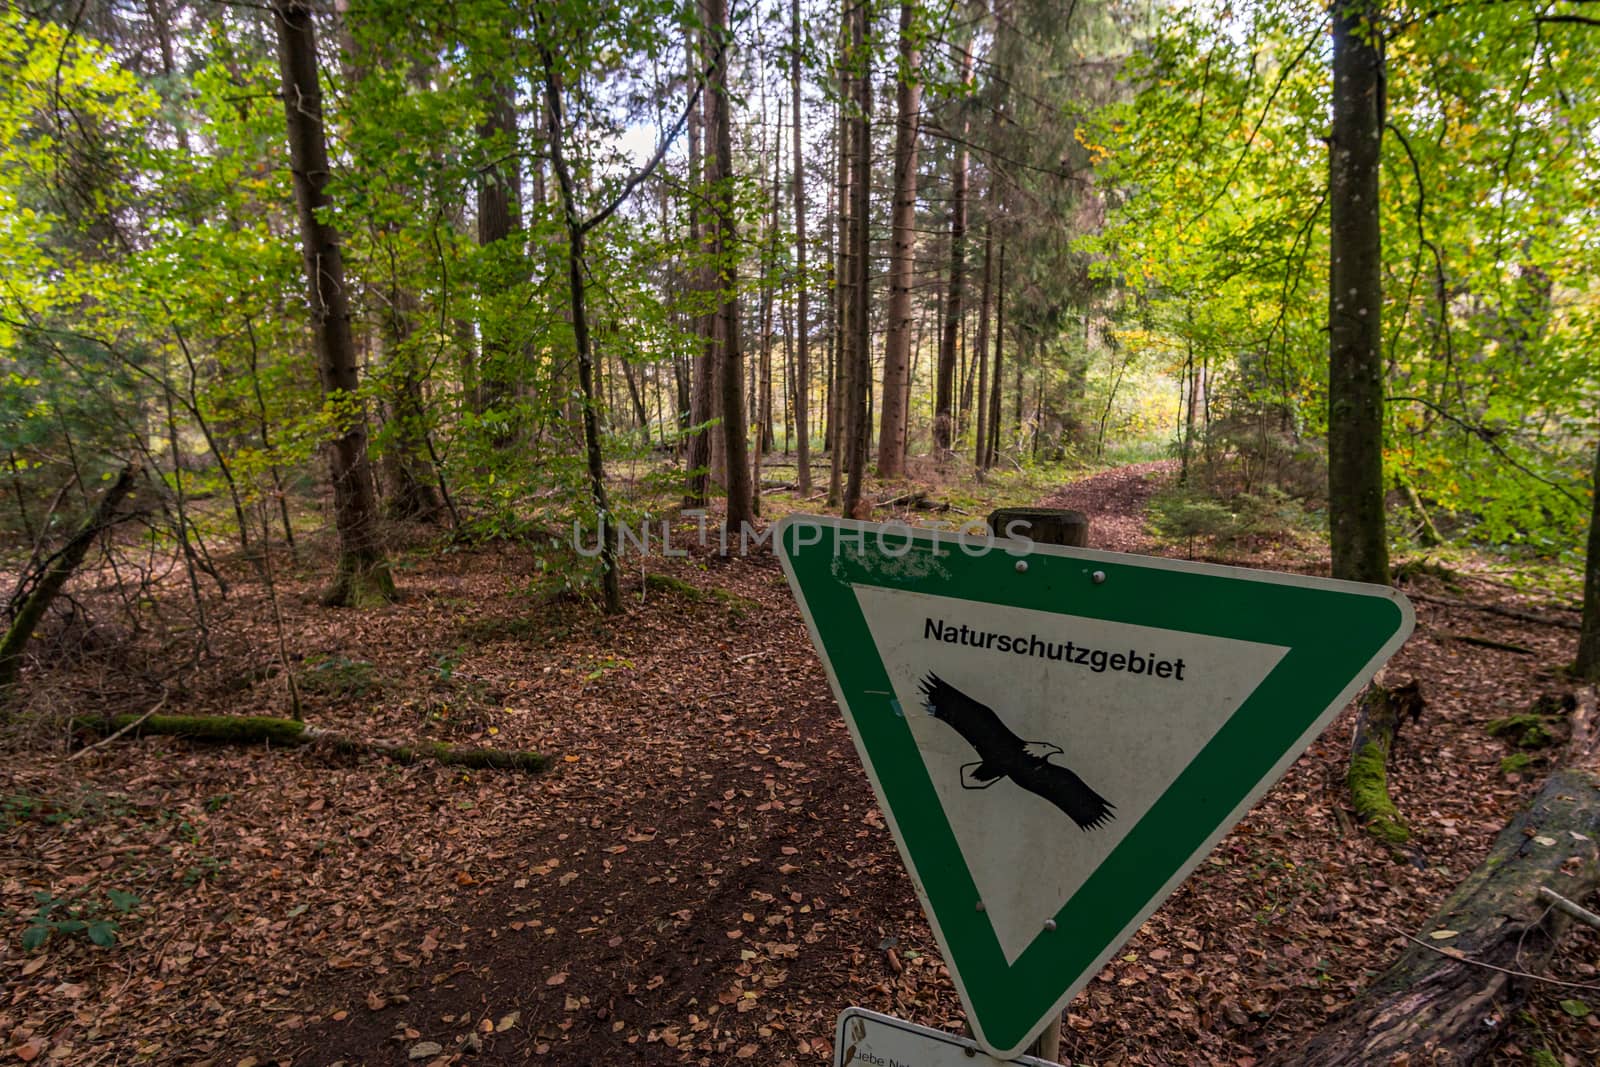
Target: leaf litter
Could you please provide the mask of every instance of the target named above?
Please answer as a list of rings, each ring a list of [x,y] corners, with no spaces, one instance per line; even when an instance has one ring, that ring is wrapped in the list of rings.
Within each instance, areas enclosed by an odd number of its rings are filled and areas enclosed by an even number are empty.
[[[247,1064],[479,1063],[808,1064],[828,1062],[836,1013],[851,1003],[959,1032],[963,1014],[775,560],[650,559],[649,567],[721,595],[691,598],[633,575],[631,613],[620,621],[520,594],[531,560],[513,548],[417,557],[402,603],[361,614],[320,609],[312,572],[293,590],[291,647],[343,674],[313,698],[312,721],[348,732],[535,749],[561,758],[545,776],[386,763],[319,751],[204,747],[162,737],[114,744],[69,767],[61,753],[14,747],[0,766],[0,896],[10,928],[0,954],[0,1062]],[[1548,766],[1503,770],[1509,747],[1487,727],[1563,686],[1554,669],[1572,656],[1570,632],[1429,602],[1417,604],[1418,630],[1389,673],[1421,680],[1428,708],[1402,735],[1390,772],[1395,801],[1415,833],[1415,850],[1399,858],[1353,825],[1343,784],[1351,713],[1332,726],[1068,1008],[1062,1058],[1091,1064],[1248,1063],[1299,1040],[1359,993],[1481,857]],[[189,683],[181,711],[278,711],[283,699],[266,650],[271,606],[244,586],[220,606],[238,637]],[[1144,534],[1143,502],[1172,475],[1166,463],[1120,468],[1071,485],[1048,503],[1090,511],[1096,548],[1161,552]],[[1525,1063],[1536,1049],[1582,1064],[1600,1055],[1600,1016],[1553,987],[1538,989],[1493,1062]],[[109,950],[59,932],[31,954],[20,943],[41,892],[107,911],[111,889],[138,897]],[[1217,561],[1326,573],[1325,549],[1289,538]],[[1557,956],[1551,977],[1596,984],[1600,940],[1580,930]],[[1525,604],[1490,576],[1457,575],[1476,599]],[[80,713],[94,710],[95,693],[80,678],[58,683]],[[1457,633],[1475,633],[1536,654],[1462,645]]]

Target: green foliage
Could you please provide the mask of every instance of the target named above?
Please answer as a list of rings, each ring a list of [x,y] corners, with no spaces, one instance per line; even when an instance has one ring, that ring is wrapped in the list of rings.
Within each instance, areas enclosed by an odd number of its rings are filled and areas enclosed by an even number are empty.
[[[1505,774],[1519,773],[1529,768],[1534,763],[1534,757],[1525,752],[1516,752],[1502,758],[1500,762],[1500,771]]]
[[[1207,539],[1220,547],[1230,547],[1249,539],[1275,539],[1290,536],[1307,525],[1307,514],[1301,505],[1276,486],[1268,485],[1258,493],[1240,492],[1225,501],[1199,489],[1180,486],[1153,495],[1147,507],[1147,518],[1152,533],[1166,540],[1186,542],[1192,558],[1197,540]]]
[[[1527,546],[1548,557],[1578,544],[1586,517],[1585,491],[1593,449],[1592,399],[1600,384],[1593,361],[1581,358],[1600,333],[1599,246],[1591,219],[1572,217],[1570,208],[1600,176],[1600,161],[1585,131],[1600,117],[1600,39],[1579,27],[1542,28],[1529,11],[1505,4],[1449,8],[1428,19],[1386,22],[1387,126],[1383,144],[1384,339],[1390,398],[1384,460],[1392,476],[1414,486],[1441,523],[1494,546]],[[1282,471],[1273,455],[1302,450],[1324,432],[1326,404],[1326,205],[1328,80],[1324,65],[1325,11],[1269,0],[1239,8],[1172,10],[1148,48],[1129,61],[1136,94],[1126,105],[1107,109],[1085,137],[1107,159],[1103,177],[1137,190],[1081,248],[1100,256],[1095,269],[1154,303],[1152,347],[1165,346],[1169,372],[1202,388],[1195,418],[1196,432],[1268,421],[1282,437],[1265,451],[1237,432],[1221,448],[1261,464],[1260,477],[1300,492],[1310,484],[1297,459]]]
[[[97,947],[108,948],[115,944],[120,927],[114,916],[128,916],[142,901],[137,895],[114,888],[106,890],[104,901],[95,898],[83,899],[81,895],[57,896],[47,891],[35,891],[34,900],[40,906],[21,935],[21,946],[26,951],[34,951],[43,947],[52,936],[82,937]]]
[[[1544,716],[1532,713],[1523,713],[1493,720],[1486,728],[1490,736],[1502,738],[1517,748],[1536,749],[1548,747],[1556,742],[1549,727],[1550,721]]]
[[[339,655],[307,657],[304,671],[298,676],[298,685],[305,692],[334,699],[355,700],[364,698],[383,688],[386,682],[378,674],[372,663]]]
[[[675,576],[651,572],[644,577],[644,587],[647,592],[655,592],[680,597],[692,603],[714,602],[725,606],[735,618],[743,618],[759,608],[759,603],[749,598],[717,586],[702,587]]]

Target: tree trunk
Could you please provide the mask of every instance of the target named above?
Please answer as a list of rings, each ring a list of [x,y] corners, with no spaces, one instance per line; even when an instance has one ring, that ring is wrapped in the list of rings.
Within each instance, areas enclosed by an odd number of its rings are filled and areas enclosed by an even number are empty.
[[[733,171],[731,137],[731,101],[728,95],[728,49],[732,39],[727,23],[727,0],[707,0],[707,28],[713,52],[705,94],[714,144],[709,157],[709,184],[713,191],[713,255],[718,275],[718,309],[715,343],[721,380],[721,414],[726,467],[727,525],[735,533],[754,518],[752,503],[743,395],[743,364],[740,340],[737,231],[733,198]]]
[[[359,606],[392,600],[396,589],[377,535],[377,516],[359,388],[359,381],[338,232],[327,216],[331,205],[325,187],[330,177],[311,8],[307,0],[273,0],[290,157],[321,382],[326,407],[338,415],[337,429],[328,451],[340,548],[334,581],[324,597],[329,605]]]
[[[988,366],[988,337],[990,325],[990,306],[992,294],[992,223],[985,222],[982,276],[978,327],[976,341],[977,374],[975,446],[974,468],[980,471],[987,469],[988,423],[987,418],[989,405],[987,380]]]
[[[1383,405],[1381,236],[1378,195],[1383,106],[1383,65],[1377,7],[1369,0],[1335,0],[1333,7],[1333,116],[1330,146],[1329,417],[1329,508],[1333,577],[1384,584],[1390,581],[1382,475]]]
[[[0,698],[16,683],[27,644],[49,607],[83,559],[97,536],[112,523],[120,503],[132,489],[138,467],[131,463],[124,466],[115,482],[108,488],[75,533],[45,566],[35,585],[24,600],[0,643]]]
[[[483,340],[477,411],[482,412],[503,404],[512,397],[517,379],[515,342],[494,297],[524,280],[520,265],[525,260],[520,244],[514,241],[521,229],[521,158],[517,150],[518,129],[513,84],[508,79],[483,84],[486,113],[477,131],[481,142],[487,143],[496,159],[481,170],[478,183],[478,243],[481,248],[495,250],[484,267],[490,275],[484,281],[484,299],[480,301],[480,329]]]
[[[423,390],[424,369],[411,342],[416,301],[414,294],[392,279],[385,318],[385,353],[388,365],[390,447],[384,452],[392,490],[388,504],[389,516],[399,519],[426,519],[436,514],[440,507],[437,478],[429,453],[426,403]]]
[[[1588,533],[1583,588],[1583,609],[1577,656],[1574,668],[1575,675],[1592,682],[1600,680],[1600,447],[1597,447],[1591,486],[1591,519]]]
[[[713,429],[705,425],[713,419],[713,355],[710,343],[710,314],[696,315],[694,332],[701,339],[693,363],[690,421],[695,428],[689,438],[686,460],[687,476],[684,504],[690,508],[703,508],[707,506]],[[709,270],[703,261],[708,254],[700,205],[704,188],[703,178],[704,94],[692,103],[688,123],[688,210],[691,248],[701,260],[692,270],[693,287],[703,301],[710,287]],[[704,59],[702,47],[690,47],[689,76],[695,78]],[[697,45],[704,43],[698,31],[690,31]]]
[[[848,472],[842,503],[844,516],[858,518],[869,434],[868,383],[871,374],[868,275],[870,250],[871,122],[871,83],[867,47],[867,4],[858,2],[852,9],[850,62],[854,102],[848,126],[850,137],[850,292],[848,381],[845,443],[848,450]]]
[[[963,117],[962,128],[963,143],[957,146],[953,165],[950,225],[950,274],[937,372],[934,426],[934,445],[936,453],[948,452],[952,444],[954,391],[958,341],[962,321],[967,217],[968,153],[964,143],[968,132],[968,121]],[[972,78],[973,60],[971,50],[963,47],[961,51],[961,85],[966,88]]]
[[[1569,925],[1569,916],[1540,899],[1540,890],[1547,887],[1570,901],[1582,900],[1600,886],[1600,732],[1597,728],[1595,692],[1591,689],[1581,693],[1571,717],[1571,736],[1563,766],[1549,777],[1528,808],[1502,830],[1488,856],[1447,899],[1425,926],[1425,943],[1413,942],[1395,963],[1357,1001],[1308,1040],[1299,1039],[1267,1062],[1298,1067],[1343,1067],[1350,1064],[1396,1064],[1462,1065],[1474,1063],[1500,1040],[1506,1029],[1491,1021],[1513,1017],[1529,985],[1513,981],[1513,972],[1537,975],[1545,968]],[[1455,931],[1447,937],[1430,936],[1444,930]]]
[[[899,55],[890,274],[890,288],[886,328],[878,460],[879,475],[885,478],[897,478],[905,475],[911,333],[912,329],[911,293],[914,271],[915,212],[917,191],[917,161],[918,115],[921,107],[920,54],[915,41],[914,22],[916,6],[909,0],[903,0],[900,10]]]
[[[535,752],[518,750],[467,748],[437,741],[401,742],[356,738],[310,726],[298,720],[262,716],[212,715],[119,715],[107,720],[84,716],[73,718],[74,728],[106,735],[128,731],[135,736],[158,735],[219,743],[288,745],[325,744],[340,752],[373,754],[405,764],[427,759],[443,764],[481,769],[510,769],[536,773],[548,767],[549,757]]]
[[[585,232],[578,213],[572,177],[564,153],[564,114],[561,93],[548,45],[541,45],[549,152],[558,183],[567,237],[567,257],[570,309],[583,405],[582,420],[588,480],[598,528],[604,612],[618,615],[624,610],[617,561],[620,530],[609,505],[597,414],[598,400],[595,382],[595,363],[586,309],[585,254]]]
[[[835,218],[834,331],[830,380],[829,431],[830,475],[827,502],[829,507],[837,507],[842,496],[843,486],[846,399],[843,385],[847,379],[846,369],[850,363],[850,319],[851,301],[849,290],[853,275],[849,265],[851,200],[849,180],[850,157],[848,127],[845,102],[852,92],[846,52],[850,35],[841,28],[840,89],[836,123],[837,209]]]
[[[989,443],[985,456],[984,469],[992,468],[999,454],[1001,435],[1000,428],[1002,412],[1003,374],[1003,341],[1005,329],[1005,265],[1006,247],[1002,236],[999,254],[998,277],[996,287],[996,319],[994,333],[993,383],[989,406]]]
[[[1391,689],[1375,680],[1362,695],[1358,704],[1358,717],[1352,742],[1347,782],[1358,820],[1376,839],[1393,846],[1404,845],[1411,837],[1392,800],[1388,789],[1387,768],[1403,720],[1409,715],[1414,723],[1424,708],[1419,686],[1414,680]]]
[[[797,487],[801,497],[811,493],[809,397],[811,375],[808,344],[810,320],[806,226],[801,77],[802,37],[799,0],[791,0],[791,89],[793,120],[793,170],[792,174],[798,285],[798,306],[796,326],[797,361],[793,411],[796,431],[797,469]]]

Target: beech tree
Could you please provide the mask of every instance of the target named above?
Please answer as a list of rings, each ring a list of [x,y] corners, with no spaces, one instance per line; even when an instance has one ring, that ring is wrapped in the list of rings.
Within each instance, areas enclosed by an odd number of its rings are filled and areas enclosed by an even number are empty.
[[[1333,120],[1329,144],[1330,260],[1328,325],[1329,341],[1328,434],[1329,454],[1329,514],[1334,577],[1388,584],[1388,546],[1383,475],[1383,384],[1382,333],[1383,300],[1379,176],[1384,94],[1381,24],[1377,8],[1367,0],[1338,0],[1331,8],[1333,27]]]

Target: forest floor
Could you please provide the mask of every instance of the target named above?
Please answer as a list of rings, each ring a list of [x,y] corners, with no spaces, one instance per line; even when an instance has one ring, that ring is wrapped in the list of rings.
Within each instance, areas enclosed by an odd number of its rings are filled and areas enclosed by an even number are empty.
[[[278,575],[287,647],[296,656],[311,722],[373,738],[433,738],[548,752],[554,769],[541,775],[393,763],[320,750],[210,747],[161,738],[120,740],[71,763],[65,734],[12,737],[0,755],[0,1063],[406,1064],[825,1064],[837,1013],[852,1004],[959,1031],[961,1009],[774,557],[629,559],[630,613],[606,620],[584,602],[531,596],[532,553],[505,546],[405,555],[399,604],[362,614],[319,607],[315,568]],[[1567,686],[1557,669],[1573,655],[1571,630],[1418,601],[1418,630],[1390,667],[1390,680],[1419,679],[1427,708],[1402,736],[1391,773],[1398,807],[1415,832],[1415,851],[1399,858],[1353,825],[1343,781],[1351,722],[1347,711],[1070,1006],[1062,1052],[1073,1064],[1251,1064],[1318,1027],[1392,960],[1540,782],[1549,748],[1518,772],[1501,766],[1515,751],[1486,727]],[[213,650],[166,699],[167,712],[284,714],[271,601],[253,582],[209,603]],[[1600,989],[1600,938],[1579,932],[1560,951],[1552,975],[1597,991],[1538,986],[1494,1063],[1600,1063]],[[1143,464],[1087,477],[1041,502],[1089,511],[1095,547],[1183,555],[1146,535],[1145,501],[1173,477],[1170,464]],[[32,706],[139,712],[163,697],[109,653],[33,679]],[[1558,614],[1549,594],[1511,591],[1486,561],[1412,574],[1407,588]],[[113,948],[58,930],[38,952],[20,948],[22,933],[46,901],[120,924]],[[1313,535],[1286,535],[1205,558],[1325,574],[1325,550]],[[641,582],[643,568],[690,583]]]

